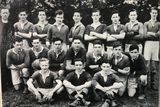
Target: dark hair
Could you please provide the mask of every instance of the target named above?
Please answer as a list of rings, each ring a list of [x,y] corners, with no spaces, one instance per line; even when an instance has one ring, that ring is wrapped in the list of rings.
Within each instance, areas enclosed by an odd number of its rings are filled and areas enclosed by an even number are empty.
[[[43,39],[37,36],[32,36],[31,38],[31,42],[33,42],[33,40],[39,39],[39,41],[43,41],[41,40]]]
[[[52,41],[53,43],[57,41],[61,41],[62,44],[63,42],[63,40],[57,37],[53,38]]]
[[[138,14],[137,10],[135,9],[130,9],[129,12],[130,15],[130,12],[136,12]]]
[[[58,9],[60,10],[55,11],[55,17],[58,15],[63,15],[61,14],[65,15],[64,14],[63,10],[62,10]]]
[[[15,37],[13,41],[13,43],[18,42],[22,42],[23,39],[19,37]]]
[[[100,14],[100,10],[96,8],[92,10],[92,13],[99,12]]]
[[[111,16],[114,14],[118,14],[119,16],[119,11],[117,10],[113,10],[111,14]]]
[[[151,7],[150,12],[152,12],[152,10],[156,10],[158,13],[158,8],[156,7]]]
[[[139,48],[138,45],[134,44],[129,47],[129,51],[131,51],[137,49],[139,52]]]
[[[74,65],[75,63],[76,62],[81,61],[84,65],[84,60],[81,58],[77,58],[75,59],[74,60]]]
[[[82,43],[82,39],[80,37],[76,36],[74,36],[72,42],[75,40],[80,40]]]
[[[103,61],[101,65],[105,63],[106,65],[107,63],[110,64],[111,67],[112,65],[111,61]]]
[[[81,17],[83,16],[82,12],[79,10],[75,10],[73,14],[75,13],[79,13]]]
[[[19,14],[22,12],[26,12],[24,13],[28,14],[27,10],[22,8],[21,10],[20,8]]]
[[[99,40],[95,40],[93,43],[93,45],[100,44],[98,45],[102,45],[102,42]]]
[[[121,46],[122,48],[122,43],[118,41],[114,41],[116,42],[113,42],[113,48],[115,48]]]

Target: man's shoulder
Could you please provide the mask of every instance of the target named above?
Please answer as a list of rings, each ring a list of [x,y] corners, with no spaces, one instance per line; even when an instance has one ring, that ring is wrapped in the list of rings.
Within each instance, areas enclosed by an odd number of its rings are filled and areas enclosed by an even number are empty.
[[[13,53],[13,49],[14,48],[10,49],[7,51],[8,55]]]

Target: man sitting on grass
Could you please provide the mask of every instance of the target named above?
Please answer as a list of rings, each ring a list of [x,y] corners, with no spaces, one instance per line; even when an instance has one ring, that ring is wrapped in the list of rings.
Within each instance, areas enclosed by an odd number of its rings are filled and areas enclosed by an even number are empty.
[[[53,102],[56,95],[60,93],[59,92],[58,90],[61,88],[62,84],[61,80],[59,80],[57,74],[53,72],[48,69],[49,67],[49,60],[45,58],[41,58],[43,59],[40,59],[40,66],[41,70],[35,72],[27,82],[28,87],[29,91],[31,91],[35,96],[36,94],[36,98],[38,101],[38,103],[42,103],[47,101],[52,102]],[[37,81],[37,85],[39,86],[36,87],[34,86],[34,82],[35,80]]]
[[[91,85],[91,78],[90,74],[85,71],[84,68],[84,63],[82,59],[75,59],[74,63],[75,67],[75,71],[71,72],[68,74],[63,82],[64,86],[66,87],[67,91],[69,94],[70,99],[74,99],[75,101],[71,103],[70,102],[70,106],[77,107],[75,106],[82,105],[86,105],[86,106],[90,104],[90,102],[85,100],[87,98],[88,90],[88,89]]]
[[[104,105],[103,103],[102,107],[114,107],[118,104],[115,103],[115,96],[118,92],[119,88],[121,88],[123,86],[123,82],[120,79],[116,74],[113,73],[117,71],[113,71],[115,70],[111,69],[111,66],[109,62],[103,62],[101,66],[101,68],[102,70],[96,73],[93,78],[92,83],[94,87],[95,91],[94,89],[96,95],[95,100],[99,101],[101,100],[105,100]]]

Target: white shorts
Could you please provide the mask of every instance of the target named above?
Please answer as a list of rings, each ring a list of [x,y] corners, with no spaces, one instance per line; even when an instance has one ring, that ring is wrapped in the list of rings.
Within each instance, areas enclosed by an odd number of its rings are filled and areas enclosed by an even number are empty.
[[[21,80],[22,75],[22,71],[16,70],[11,70],[12,81],[13,85],[17,85],[21,83],[22,83],[22,78]]]
[[[146,60],[160,61],[159,60],[159,41],[147,41],[145,42],[144,51],[144,56]]]
[[[128,89],[136,89],[138,87],[137,78],[128,78]]]
[[[129,49],[132,44],[125,44],[125,52],[129,52]],[[139,53],[142,54],[143,47],[142,44],[137,44],[139,48]]]

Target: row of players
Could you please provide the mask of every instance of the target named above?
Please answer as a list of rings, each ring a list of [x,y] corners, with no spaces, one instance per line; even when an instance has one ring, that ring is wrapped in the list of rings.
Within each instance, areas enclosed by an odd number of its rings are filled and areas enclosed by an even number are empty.
[[[62,49],[63,41],[59,38],[54,38],[52,42],[53,42],[53,49],[48,50],[42,46],[40,39],[36,37],[32,39],[32,43],[33,47],[29,50],[24,50],[23,45],[22,38],[16,37],[13,44],[14,48],[10,49],[7,53],[7,57],[6,62],[9,69],[11,69],[12,81],[15,89],[19,90],[22,83],[24,86],[24,93],[27,93],[27,89],[34,94],[40,103],[48,101],[51,102],[65,89],[67,90],[70,99],[75,100],[69,106],[88,105],[91,103],[85,99],[89,97],[89,95],[93,95],[92,98],[97,101],[105,100],[103,107],[116,106],[115,99],[116,95],[122,96],[126,90],[127,87],[128,91],[128,96],[133,97],[138,89],[139,100],[145,97],[144,91],[146,87],[147,83],[147,69],[144,57],[139,53],[139,49],[138,45],[131,45],[129,49],[129,53],[123,53],[122,44],[118,41],[113,44],[113,52],[111,56],[109,53],[103,51],[103,44],[98,40],[93,43],[93,51],[87,53],[82,44],[80,38],[73,38],[73,42],[71,47],[66,52]],[[34,50],[40,50],[38,52]],[[29,62],[32,60],[34,62]]]

